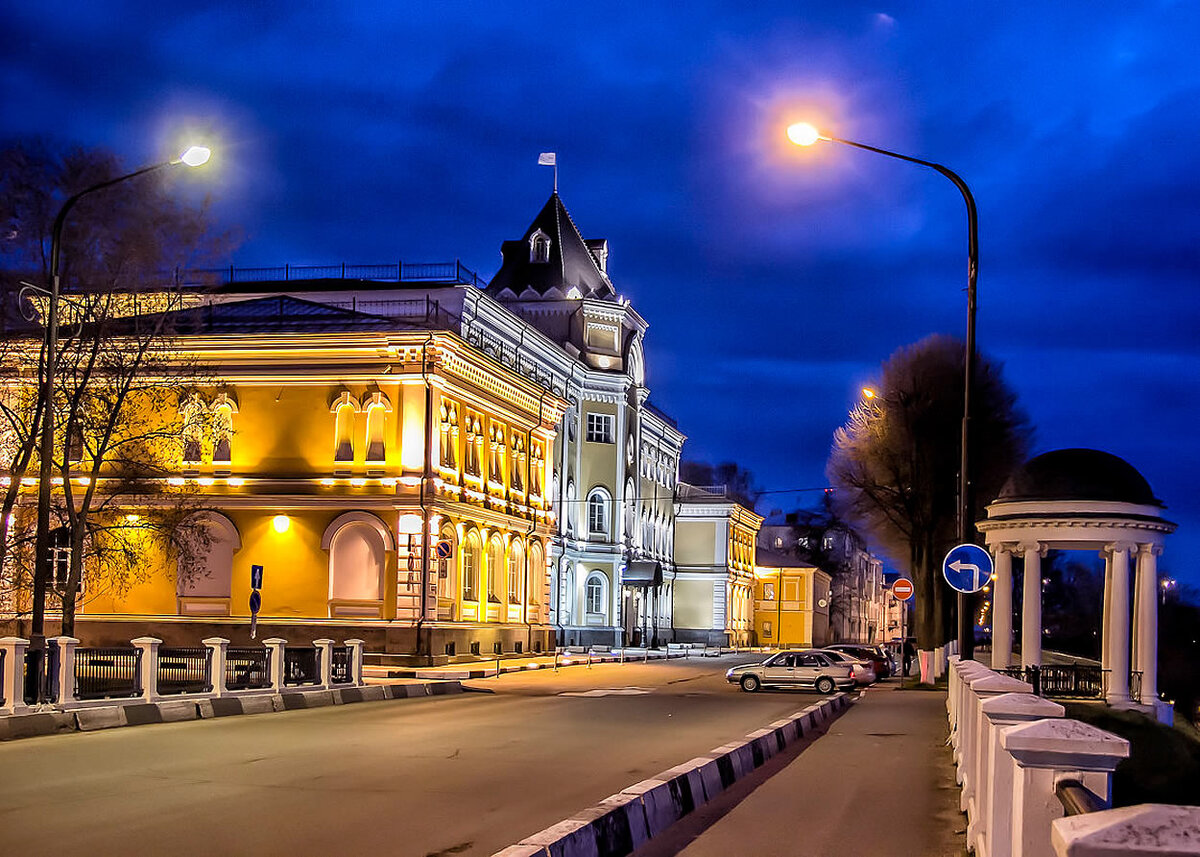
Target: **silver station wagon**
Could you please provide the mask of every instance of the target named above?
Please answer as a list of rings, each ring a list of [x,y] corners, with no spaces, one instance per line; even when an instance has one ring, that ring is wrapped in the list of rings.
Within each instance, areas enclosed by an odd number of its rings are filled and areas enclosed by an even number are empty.
[[[743,691],[754,692],[763,687],[788,687],[811,688],[825,694],[833,693],[837,689],[853,689],[856,683],[853,666],[847,663],[836,663],[827,654],[814,650],[793,650],[779,652],[760,663],[735,666],[727,671],[726,678],[730,683],[739,684]]]

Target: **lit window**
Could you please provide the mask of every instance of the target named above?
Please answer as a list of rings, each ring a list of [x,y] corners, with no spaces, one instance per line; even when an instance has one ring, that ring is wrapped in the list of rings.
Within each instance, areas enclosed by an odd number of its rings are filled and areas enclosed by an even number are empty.
[[[462,551],[463,599],[467,601],[477,601],[479,584],[479,546],[478,541],[474,533],[470,533],[465,540]]]
[[[585,598],[586,612],[592,614],[604,614],[604,596],[605,580],[601,572],[593,572],[587,580]]]
[[[551,242],[549,237],[539,229],[530,236],[530,262],[537,264],[548,263],[550,258],[550,250]]]
[[[366,462],[383,462],[385,458],[385,420],[388,406],[381,398],[377,398],[367,406],[366,435],[367,441]]]
[[[510,604],[520,604],[522,599],[522,576],[524,560],[524,553],[520,542],[514,542],[508,557],[508,600]]]
[[[607,537],[609,533],[609,499],[606,493],[599,489],[595,489],[589,494],[587,502],[588,524],[588,531],[590,535]]]
[[[611,414],[589,413],[587,417],[587,431],[586,438],[587,442],[605,443],[609,444],[614,443],[614,418]]]

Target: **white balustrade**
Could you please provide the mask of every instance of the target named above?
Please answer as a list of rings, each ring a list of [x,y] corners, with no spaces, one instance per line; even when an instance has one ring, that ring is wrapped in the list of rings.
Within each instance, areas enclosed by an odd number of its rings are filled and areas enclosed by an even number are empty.
[[[29,710],[24,701],[24,670],[26,653],[30,640],[13,636],[0,638],[0,649],[3,653],[2,658],[2,676],[0,676],[0,714],[20,714]]]

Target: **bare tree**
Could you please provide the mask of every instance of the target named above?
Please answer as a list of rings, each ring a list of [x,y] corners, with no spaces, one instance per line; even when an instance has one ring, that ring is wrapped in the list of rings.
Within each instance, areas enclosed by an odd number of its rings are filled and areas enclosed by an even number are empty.
[[[963,401],[963,345],[950,337],[935,335],[895,352],[884,365],[877,394],[854,408],[847,423],[837,430],[827,471],[843,514],[862,527],[898,566],[911,574],[916,588],[915,629],[920,649],[933,649],[946,641],[947,588],[939,574],[941,559],[956,539],[959,450]],[[972,404],[972,473],[977,507],[973,511],[975,521],[1015,466],[1026,459],[1032,436],[1031,424],[1002,378],[1000,365],[983,358],[976,363]]]
[[[55,147],[40,141],[21,141],[0,149],[0,261],[4,291],[5,348],[0,357],[6,395],[0,408],[7,440],[0,465],[8,471],[4,495],[5,581],[18,589],[35,576],[28,526],[22,528],[19,486],[35,454],[37,431],[48,406],[54,412],[54,483],[51,516],[58,523],[52,569],[44,569],[62,605],[63,633],[71,634],[85,566],[90,586],[123,590],[147,574],[147,553],[179,554],[180,530],[180,522],[194,511],[195,501],[165,484],[165,474],[180,458],[183,428],[178,406],[181,388],[200,383],[196,367],[179,362],[171,347],[170,311],[184,306],[189,298],[174,287],[172,270],[210,258],[230,243],[229,236],[213,236],[204,201],[178,199],[179,177],[165,170],[80,199],[63,234],[60,266],[63,298],[55,387],[48,403],[39,394],[46,361],[39,316],[50,265],[50,236],[54,217],[64,198],[126,173],[113,154],[93,149]],[[137,516],[125,509],[144,508]]]

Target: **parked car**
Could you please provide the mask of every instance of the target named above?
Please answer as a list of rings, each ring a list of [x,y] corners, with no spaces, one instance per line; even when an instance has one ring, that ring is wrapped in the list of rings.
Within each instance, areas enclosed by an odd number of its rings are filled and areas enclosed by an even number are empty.
[[[866,686],[878,680],[871,661],[859,658],[838,649],[827,648],[818,651],[837,662],[841,662],[853,667],[853,674],[857,684]]]
[[[874,646],[862,644],[835,644],[825,648],[844,652],[862,660],[867,660],[871,662],[876,674],[879,679],[887,678],[895,673],[895,667],[890,655],[880,646]]]
[[[855,685],[855,671],[853,665],[837,662],[828,654],[813,650],[785,650],[774,655],[760,663],[735,666],[727,671],[726,678],[730,683],[739,684],[743,691],[754,692],[765,686],[811,688],[828,695],[838,689],[852,689]]]

